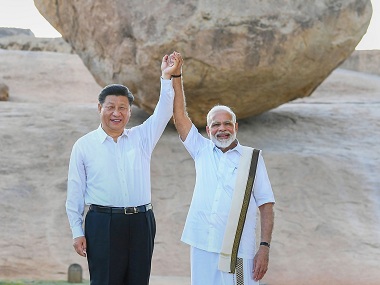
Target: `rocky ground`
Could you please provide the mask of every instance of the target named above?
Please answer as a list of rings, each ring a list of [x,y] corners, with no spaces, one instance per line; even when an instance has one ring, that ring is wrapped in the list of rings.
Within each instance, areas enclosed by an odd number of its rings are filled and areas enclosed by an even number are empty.
[[[379,176],[380,154],[378,146],[380,139],[380,76],[339,69],[332,73],[311,97],[294,101],[256,117],[239,121],[238,137],[241,143],[263,149],[263,153],[276,198],[276,220],[271,251],[270,268],[262,283],[281,285],[357,284],[376,285],[380,279],[378,264],[380,253],[380,180]],[[65,209],[67,167],[71,148],[76,139],[98,126],[99,120],[96,108],[96,96],[100,89],[77,55],[66,53],[0,50],[0,80],[9,86],[9,102],[0,102],[0,279],[40,279],[65,280],[68,266],[72,263],[81,264],[88,279],[86,262],[74,252]],[[153,264],[154,284],[189,284],[189,261],[188,247],[179,241],[194,186],[193,162],[180,142],[174,127],[170,124],[159,142],[152,158],[152,193],[158,227]],[[148,114],[134,107],[130,126],[140,124]]]

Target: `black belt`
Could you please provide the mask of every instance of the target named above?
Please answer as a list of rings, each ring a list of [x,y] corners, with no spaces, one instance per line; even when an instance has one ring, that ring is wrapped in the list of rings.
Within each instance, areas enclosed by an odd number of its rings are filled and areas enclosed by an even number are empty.
[[[94,204],[90,205],[89,210],[92,211],[101,213],[116,214],[127,214],[125,215],[133,214],[142,213],[152,209],[153,208],[151,203],[148,204],[135,207],[111,207],[95,205]]]

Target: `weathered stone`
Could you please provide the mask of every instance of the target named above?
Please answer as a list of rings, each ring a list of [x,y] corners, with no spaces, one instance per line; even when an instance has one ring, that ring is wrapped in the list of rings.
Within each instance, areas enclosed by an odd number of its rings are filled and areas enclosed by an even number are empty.
[[[5,84],[0,82],[0,101],[8,101],[9,97],[9,87]]]
[[[30,29],[10,28],[6,28],[0,27],[0,49],[11,50],[37,51],[46,51],[66,53],[74,53],[73,48],[62,38],[41,38],[35,37],[33,33]]]
[[[13,50],[36,51],[44,51],[66,53],[74,53],[73,49],[70,44],[69,44],[62,38],[37,38],[33,36],[21,35],[15,35],[11,36],[5,37],[0,37],[0,49]]]
[[[225,104],[232,107],[239,118],[249,117],[266,111],[297,98],[309,96],[328,75],[351,54],[367,30],[372,12],[371,0],[276,1],[272,0],[233,1],[223,0],[197,1],[157,1],[117,0],[113,1],[33,0],[41,13],[74,48],[101,87],[114,82],[126,84],[135,95],[137,105],[150,113],[154,108],[158,98],[159,86],[158,82],[160,62],[163,54],[176,50],[184,55],[184,81],[188,111],[196,125],[204,125],[206,112],[215,104]]]
[[[362,72],[379,75],[380,77],[380,72],[379,68],[380,64],[380,50],[355,50],[351,55],[340,67],[341,68]]]
[[[13,28],[4,27],[0,27],[0,38],[5,37],[13,36],[17,36],[21,35],[34,37],[34,36],[33,32],[29,29]]]
[[[82,279],[83,272],[82,267],[78,264],[74,263],[69,266],[68,273],[68,283],[82,283]]]

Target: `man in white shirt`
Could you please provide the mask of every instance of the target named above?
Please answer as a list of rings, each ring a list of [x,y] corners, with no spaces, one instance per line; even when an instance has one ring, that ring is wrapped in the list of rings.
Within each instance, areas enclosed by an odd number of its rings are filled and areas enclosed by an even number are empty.
[[[117,84],[107,85],[99,95],[98,111],[100,115],[101,123],[97,129],[83,136],[74,144],[70,158],[66,209],[74,241],[73,246],[78,254],[87,258],[89,266],[91,285],[120,285],[135,284],[144,285],[149,283],[151,264],[156,226],[151,201],[150,161],[153,150],[164,130],[173,113],[174,90],[172,85],[174,81],[179,81],[181,76],[182,56],[175,51],[172,55],[164,55],[161,66],[162,73],[160,97],[154,112],[143,124],[129,129],[125,129],[131,115],[131,108],[134,97],[127,87]],[[84,209],[86,204],[90,207],[85,219],[85,229],[83,229]]]
[[[173,83],[175,93],[174,106],[174,121],[181,140],[195,162],[196,172],[196,182],[192,200],[182,236],[182,241],[191,246],[191,285],[209,285],[258,284],[265,274],[268,268],[270,244],[274,221],[273,205],[275,201],[274,197],[261,152],[258,157],[258,161],[255,179],[252,189],[248,189],[248,197],[251,196],[237,253],[237,265],[233,273],[220,270],[220,256],[225,236],[232,233],[225,232],[234,193],[237,174],[244,147],[240,145],[236,137],[238,126],[235,115],[228,106],[214,106],[208,114],[206,130],[210,139],[203,137],[193,124],[186,111],[182,80]],[[261,238],[259,248],[256,252],[255,228],[257,207],[260,211],[261,229]]]

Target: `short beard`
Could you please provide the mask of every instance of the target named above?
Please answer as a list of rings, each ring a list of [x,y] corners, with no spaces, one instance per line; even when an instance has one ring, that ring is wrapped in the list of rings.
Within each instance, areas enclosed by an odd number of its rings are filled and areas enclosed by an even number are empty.
[[[212,142],[219,148],[224,149],[230,146],[236,139],[236,132],[232,134],[230,132],[226,132],[231,135],[230,136],[229,139],[220,139],[222,140],[217,139],[218,132],[215,136],[211,135],[210,134]]]

